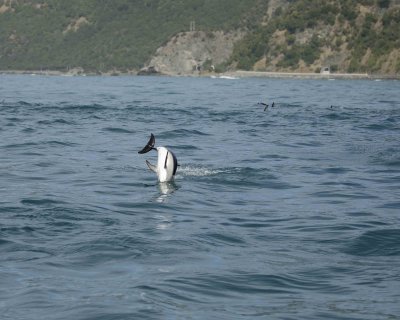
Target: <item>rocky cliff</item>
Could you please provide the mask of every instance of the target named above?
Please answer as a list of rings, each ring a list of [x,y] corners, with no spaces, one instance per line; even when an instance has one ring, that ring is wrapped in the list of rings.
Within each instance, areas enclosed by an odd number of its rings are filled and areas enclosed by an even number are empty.
[[[214,70],[221,64],[226,63],[232,54],[235,42],[242,38],[244,34],[243,32],[226,32],[218,31],[214,32],[193,31],[189,32],[178,33],[163,46],[157,49],[155,54],[142,73],[158,73],[170,75],[179,75],[183,74],[187,75]]]

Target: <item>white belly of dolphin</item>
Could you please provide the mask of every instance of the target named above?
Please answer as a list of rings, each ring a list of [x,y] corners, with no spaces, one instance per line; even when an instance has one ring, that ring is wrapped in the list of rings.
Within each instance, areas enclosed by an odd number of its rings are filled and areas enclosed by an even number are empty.
[[[175,171],[176,173],[176,165],[177,167],[176,159],[171,151],[164,147],[159,147],[157,148],[158,154],[157,169],[157,173],[159,182],[165,182],[172,181],[174,177]]]

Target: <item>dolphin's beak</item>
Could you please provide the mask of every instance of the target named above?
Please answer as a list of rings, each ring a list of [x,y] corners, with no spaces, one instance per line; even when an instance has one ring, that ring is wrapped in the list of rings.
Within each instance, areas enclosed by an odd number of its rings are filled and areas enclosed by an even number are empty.
[[[155,138],[153,134],[151,132],[151,136],[147,144],[143,149],[138,152],[139,154],[143,154],[148,152],[152,150],[157,150],[154,147],[155,142]]]

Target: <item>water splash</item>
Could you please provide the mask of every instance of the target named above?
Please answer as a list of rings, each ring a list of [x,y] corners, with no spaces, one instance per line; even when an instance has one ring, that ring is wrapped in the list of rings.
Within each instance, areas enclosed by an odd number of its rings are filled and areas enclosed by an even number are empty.
[[[181,166],[178,171],[179,175],[191,177],[202,177],[218,175],[218,174],[225,173],[229,172],[229,169],[216,169],[198,166],[186,165],[185,166]]]

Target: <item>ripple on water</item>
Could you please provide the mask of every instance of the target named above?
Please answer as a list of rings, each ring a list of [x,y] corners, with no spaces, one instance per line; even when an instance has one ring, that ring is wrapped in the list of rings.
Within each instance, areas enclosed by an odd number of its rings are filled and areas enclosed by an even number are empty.
[[[350,241],[343,250],[345,253],[357,256],[400,256],[400,229],[383,229],[381,230],[376,230],[368,231],[364,233],[358,237]]]
[[[184,277],[168,280],[165,286],[178,290],[181,295],[196,298],[203,297],[206,301],[219,296],[239,299],[244,295],[273,295],[278,294],[284,296],[288,294],[300,294],[300,292],[311,291],[337,293],[343,293],[347,291],[346,288],[332,284],[325,278],[316,279],[310,275],[293,275],[284,274],[278,275],[276,274],[234,273],[230,275],[223,275],[201,274],[194,278],[188,278]]]
[[[21,200],[21,204],[26,205],[42,206],[55,205],[61,205],[66,203],[64,202],[59,200],[55,200],[47,198],[36,199],[30,198],[28,199],[23,199]]]
[[[116,127],[105,127],[107,128],[103,128],[103,131],[114,133],[117,133],[132,134],[136,132],[128,129],[127,129]]]
[[[174,130],[162,132],[158,135],[164,139],[169,139],[177,137],[181,137],[200,136],[205,136],[210,135],[202,131],[198,130],[178,129],[176,129]]]

